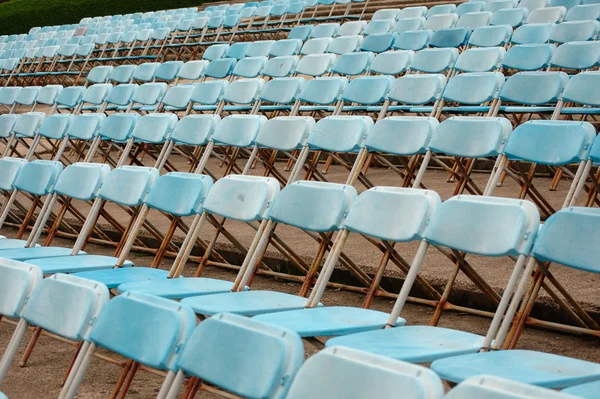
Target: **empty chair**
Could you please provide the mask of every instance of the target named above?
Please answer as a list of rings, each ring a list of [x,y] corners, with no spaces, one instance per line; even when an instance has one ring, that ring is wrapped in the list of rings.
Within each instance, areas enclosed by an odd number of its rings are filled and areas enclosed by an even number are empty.
[[[215,44],[217,45],[212,45],[206,48],[206,49],[202,56],[203,60],[213,61],[224,57],[228,50],[230,46],[227,44]]]
[[[518,6],[523,8],[527,8],[530,12],[539,8],[544,8],[548,6],[550,2],[550,0],[520,0]]]
[[[267,57],[247,57],[237,62],[232,72],[232,75],[241,77],[250,78],[255,78],[261,74],[265,66],[267,61]]]
[[[309,38],[331,38],[337,35],[338,31],[340,28],[340,24],[336,23],[323,23],[315,26],[309,35]]]
[[[448,393],[444,398],[447,399],[469,399],[493,397],[498,397],[498,395],[505,399],[540,399],[544,398],[551,399],[576,399],[573,396],[558,392],[551,390],[492,376],[477,376],[468,379],[462,382]]]
[[[553,7],[541,8],[531,11],[527,19],[527,24],[537,24],[539,23],[552,24],[561,22],[564,18],[566,14],[566,8],[561,6]]]
[[[395,20],[375,20],[368,23],[364,30],[363,34],[365,35],[380,34],[389,32],[395,24]]]
[[[454,12],[460,17],[462,15],[466,13],[483,11],[485,7],[485,2],[483,1],[468,1],[470,2],[466,2],[459,4]]]
[[[367,23],[366,21],[350,21],[344,23],[337,32],[337,36],[347,36],[358,35],[362,34]]]
[[[110,75],[109,79],[111,82],[122,83],[130,83],[134,74],[136,67],[135,65],[120,65],[115,68]]]
[[[404,73],[409,67],[414,55],[414,51],[388,51],[379,54],[372,60],[369,69],[370,72],[375,74],[392,75],[399,75]]]
[[[454,28],[442,29],[434,32],[429,43],[429,47],[449,47],[456,48],[461,47],[467,44],[471,33],[470,29],[466,27],[458,27]]]
[[[394,49],[405,50],[417,51],[427,47],[430,41],[433,34],[432,30],[418,30],[416,31],[408,31],[398,34],[393,44]]]
[[[303,55],[320,54],[325,53],[333,40],[331,37],[326,37],[324,38],[320,38],[310,39],[304,43],[299,53]]]
[[[368,69],[374,57],[373,53],[367,52],[358,52],[354,53],[343,54],[336,60],[331,69],[334,74],[351,76],[364,74]]]
[[[155,72],[155,79],[169,82],[174,81],[177,77],[181,69],[184,64],[183,61],[166,61],[168,62],[161,63],[158,67]]]
[[[330,44],[326,52],[335,54],[340,55],[347,53],[351,53],[358,50],[363,40],[363,36],[359,35],[353,36],[343,36],[335,38]]]
[[[228,48],[224,56],[224,57],[228,58],[232,58],[238,60],[240,60],[246,56],[246,52],[250,46],[250,42],[237,42],[239,43],[235,43]]]
[[[195,81],[201,78],[204,74],[204,72],[209,63],[207,60],[194,60],[185,62],[179,71],[177,77],[177,82],[182,79],[187,80]]]
[[[281,56],[279,57],[275,57],[268,60],[262,71],[263,76],[273,77],[273,78],[290,76],[294,72],[299,61],[298,56]]]
[[[533,44],[548,43],[554,26],[554,24],[547,24],[526,24],[519,27],[514,31],[511,40],[512,43],[517,44]]]
[[[462,72],[486,72],[498,70],[502,65],[502,61],[506,51],[503,47],[490,47],[488,48],[475,48],[469,49],[461,53],[454,66],[455,69]]]
[[[380,9],[376,11],[373,15],[371,19],[372,21],[379,20],[394,20],[408,18],[408,13],[414,11],[417,15],[411,15],[410,17],[418,16],[419,17],[424,16],[424,12],[423,12],[422,8],[415,10],[407,10],[406,8],[401,11],[400,9]],[[426,13],[426,7],[422,7],[425,8]]]
[[[396,22],[392,28],[392,32],[399,33],[410,31],[420,30],[424,28],[426,20],[422,17],[417,17],[419,18],[402,19]]]
[[[470,35],[468,45],[475,47],[502,47],[509,43],[513,32],[509,25],[499,25],[497,26],[491,26],[481,27],[473,31]]]
[[[154,80],[155,74],[160,64],[156,62],[149,62],[147,63],[143,63],[137,66],[132,76],[133,81],[144,82],[149,82]]]
[[[409,111],[412,105],[422,105],[437,104],[440,99],[447,80],[445,76],[441,74],[416,74],[414,75],[405,75],[398,79],[396,81],[388,93],[388,100],[391,102],[397,102],[399,105],[390,105],[387,109],[388,112],[403,111]]]
[[[113,66],[96,66],[90,70],[87,76],[87,82],[94,83],[106,83],[109,79],[110,75],[111,75],[114,68]]]
[[[491,0],[486,2],[486,6],[485,7],[486,11],[490,11],[490,12],[494,13],[499,10],[506,9],[514,8],[517,4],[517,0]]]
[[[599,61],[598,55],[600,50],[600,42],[596,41],[590,41],[588,42],[572,42],[563,44],[557,48],[551,60],[550,65],[556,68],[578,70],[590,69],[596,67]]]
[[[503,59],[502,64],[504,68],[525,71],[533,71],[546,69],[550,64],[550,62],[556,50],[556,46],[552,44],[525,44],[511,47],[506,53]]]
[[[596,20],[600,19],[600,4],[590,4],[586,5],[578,5],[568,10],[568,11],[565,17],[565,21],[577,21]]]
[[[427,12],[427,7],[423,6],[416,6],[412,7],[406,7],[400,10],[397,15],[396,19],[399,20],[403,19],[412,18],[425,17]],[[384,19],[393,19],[391,18],[381,18]]]
[[[551,33],[550,40],[557,43],[564,43],[580,41],[597,40],[600,32],[600,22],[595,20],[593,21],[580,21],[564,22],[555,26]]]
[[[310,25],[304,25],[302,26],[297,26],[293,28],[292,29],[288,35],[287,39],[295,39],[303,41],[307,40],[314,26]]]
[[[455,13],[456,8],[457,8],[455,4],[446,4],[442,5],[439,5],[433,6],[427,11],[426,18],[428,18],[433,15],[442,14]]]
[[[246,57],[265,57],[269,55],[270,50],[274,42],[276,41],[272,40],[265,40],[261,41],[252,42],[247,49],[246,53]]]
[[[372,397],[383,399],[395,399],[400,391],[405,398],[416,398],[441,399],[443,395],[443,386],[441,380],[427,368],[348,348],[340,347],[332,347],[323,350],[309,358],[300,369],[292,384],[287,399],[311,398],[322,399],[337,397],[364,399]],[[354,375],[358,378],[348,378]]]
[[[429,30],[436,31],[440,29],[445,29],[454,27],[458,21],[458,15],[454,13],[448,14],[441,14],[435,15],[427,19],[424,28]]]
[[[597,83],[600,76],[597,72],[584,72],[573,76],[567,84],[563,93],[563,100],[568,103],[573,103],[580,107],[569,107],[563,108],[562,112],[566,114],[584,114],[589,113],[594,114],[599,102],[597,98],[595,90],[593,88]],[[600,148],[597,144],[592,149]],[[585,108],[581,106],[590,106]],[[595,160],[596,156],[594,155],[593,159]]]
[[[564,7],[568,10],[572,8],[581,4],[582,4],[582,0],[551,0],[549,6],[550,7],[560,7],[560,6]]]
[[[458,50],[454,48],[440,48],[438,49],[425,49],[420,51],[415,54],[410,65],[410,69],[413,70],[426,73],[443,73],[453,68],[458,56]]]
[[[329,72],[334,63],[336,59],[335,55],[331,54],[315,54],[311,55],[308,55],[302,58],[298,63],[295,70],[295,73],[301,75],[317,76],[321,76]]]
[[[490,20],[490,25],[510,25],[513,29],[518,27],[525,23],[529,14],[529,9],[518,7],[520,8],[511,8],[499,10],[495,12],[492,16]]]
[[[375,53],[379,53],[390,50],[393,47],[397,37],[397,33],[383,33],[381,34],[375,34],[367,36],[363,41],[360,47],[360,51],[369,51]]]
[[[279,40],[274,42],[270,48],[269,52],[269,56],[275,57],[297,55],[302,47],[303,41],[299,39],[286,39],[284,40]]]
[[[479,12],[469,13],[463,14],[459,19],[456,24],[457,27],[467,27],[473,30],[485,26],[489,25],[492,17],[492,13],[488,11]]]

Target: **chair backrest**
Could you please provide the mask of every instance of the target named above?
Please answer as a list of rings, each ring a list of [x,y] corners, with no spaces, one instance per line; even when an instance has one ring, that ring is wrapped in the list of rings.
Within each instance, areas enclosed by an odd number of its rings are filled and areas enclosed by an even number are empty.
[[[65,168],[60,175],[54,187],[55,192],[62,195],[84,201],[88,201],[96,198],[105,178],[111,170],[109,165],[92,163],[77,162]]]
[[[239,60],[245,57],[250,44],[249,42],[239,42],[231,45],[227,50],[225,57],[230,58],[234,58],[237,60]]]
[[[298,97],[301,101],[313,104],[327,105],[335,103],[340,100],[343,91],[347,84],[347,79],[340,77],[324,77],[320,78],[316,78],[308,81],[304,84]]]
[[[459,19],[456,24],[457,27],[467,27],[473,30],[477,29],[477,28],[489,25],[492,17],[492,12],[488,11],[483,11],[479,12],[475,12],[463,14]]]
[[[271,47],[275,42],[274,40],[263,40],[261,41],[252,42],[248,48],[246,52],[246,57],[264,57],[268,56],[270,51]]]
[[[73,118],[69,127],[66,133],[69,136],[73,139],[86,140],[90,140],[94,138],[98,132],[102,124],[106,117],[102,112],[97,114],[81,114],[74,117]]]
[[[159,173],[157,169],[153,168],[132,166],[124,166],[115,169],[110,172],[105,179],[98,196],[106,200],[110,201],[131,207],[141,205],[145,199],[150,189],[158,177]]]
[[[395,8],[393,9],[380,9],[376,11],[375,12],[372,17],[371,20],[387,20],[394,19],[392,20],[401,19],[408,17],[408,11],[401,16],[401,18],[398,18],[401,11],[400,9]],[[424,15],[420,15],[418,16],[422,16]]]
[[[491,0],[486,3],[485,8],[488,11],[495,12],[499,10],[506,9],[510,9],[516,7],[517,3],[517,0]]]
[[[229,84],[227,81],[221,80],[217,80],[213,81],[209,81],[200,83],[196,85],[192,93],[191,98],[192,102],[198,103],[206,105],[214,105],[221,101],[223,94],[227,88]]]
[[[530,11],[532,11],[539,8],[544,8],[548,6],[550,2],[550,0],[520,0],[518,6],[523,8],[527,8]]]
[[[591,69],[597,66],[599,62],[598,52],[600,51],[600,42],[596,41],[591,41],[587,42],[572,42],[563,44],[557,48],[549,64],[559,68],[579,70]]]
[[[165,106],[167,110],[176,109],[174,110],[184,109],[188,106],[191,100],[191,96],[195,87],[194,85],[182,84],[178,84],[180,85],[173,86],[168,90],[162,100],[162,102]]]
[[[129,83],[131,80],[136,69],[136,65],[120,65],[115,68],[110,75],[110,80],[114,82],[121,83]]]
[[[568,10],[578,5],[582,4],[582,0],[551,0],[549,6],[552,7],[556,7],[560,6],[564,7]]]
[[[454,4],[442,4],[444,5],[440,5],[432,6],[427,12],[426,17],[429,18],[429,17],[434,15],[441,14],[454,13],[456,10],[457,6]]]
[[[393,32],[400,33],[408,31],[412,31],[419,30],[423,29],[425,25],[426,19],[422,17],[416,17],[418,18],[402,19],[396,22],[392,29]]]
[[[540,217],[537,207],[529,201],[503,198],[460,195],[451,198],[441,204],[433,214],[425,233],[425,239],[431,244],[444,246],[457,250],[478,255],[494,257],[528,255],[530,251],[540,223]]]
[[[229,76],[232,72],[237,62],[235,58],[224,58],[211,61],[206,68],[203,75],[216,79],[223,79]]]
[[[453,13],[446,14],[438,14],[428,18],[425,24],[425,28],[434,31],[434,32],[440,29],[445,29],[450,28],[455,26],[459,19],[457,14]]]
[[[274,42],[270,48],[269,53],[270,56],[274,57],[290,55],[297,55],[299,52],[303,44],[303,41],[299,39],[289,38],[288,39],[280,40]]]
[[[511,40],[512,43],[519,44],[538,44],[545,43],[549,42],[552,31],[555,25],[546,23],[537,23],[535,24],[526,24],[519,27],[514,31]]]
[[[474,399],[478,398],[501,399],[574,399],[577,397],[571,395],[544,388],[492,376],[483,375],[470,378],[462,382],[447,394],[443,399]]]
[[[504,76],[498,72],[474,72],[460,74],[449,80],[442,97],[448,102],[456,102],[462,104],[468,104],[473,105],[482,104],[496,99],[504,82]]]
[[[363,41],[360,47],[360,51],[369,51],[375,53],[379,53],[384,52],[389,50],[393,47],[395,42],[398,35],[393,32],[389,33],[383,33],[373,34],[366,37]]]
[[[483,10],[485,6],[485,2],[483,1],[470,1],[468,2],[462,3],[457,6],[454,12],[460,17],[462,15],[466,13],[474,12],[478,12]]]
[[[350,53],[358,50],[363,40],[363,35],[355,35],[353,36],[343,36],[335,38],[330,44],[327,50],[327,52],[340,55],[346,53]]]
[[[363,33],[365,26],[366,28],[367,22],[365,21],[351,21],[343,23],[337,33],[337,36],[346,36],[359,35]]]
[[[405,72],[408,68],[414,57],[415,53],[412,51],[389,51],[379,54],[370,62],[369,71],[376,74],[391,75],[399,75]]]
[[[251,399],[268,398],[279,399],[285,396],[294,377],[304,358],[304,351],[302,341],[296,333],[275,327],[250,318],[231,314],[218,314],[199,324],[185,346],[178,361],[178,367],[188,375],[192,375],[237,395]]]
[[[506,53],[503,59],[502,64],[505,68],[523,71],[533,71],[546,69],[550,64],[550,62],[556,50],[556,46],[553,44],[524,44],[511,47]]]
[[[401,391],[403,397],[413,399],[441,399],[444,391],[443,385],[440,378],[432,371],[422,366],[412,364],[346,347],[334,346],[325,349],[310,357],[299,370],[287,396],[288,399],[299,399],[309,397],[319,399],[338,397],[368,398],[373,397],[384,399],[396,398]]]
[[[167,84],[163,82],[158,83],[145,83],[136,88],[134,93],[132,97],[132,102],[145,105],[154,105],[160,102],[164,96],[167,90]]]
[[[139,113],[116,113],[110,115],[103,122],[99,129],[98,134],[104,138],[112,140],[116,142],[122,142],[128,140],[131,136],[136,124],[141,117]]]
[[[302,57],[296,66],[295,72],[296,74],[312,76],[321,76],[329,72],[331,68],[336,60],[336,56],[333,54],[313,54]]]
[[[89,339],[100,347],[109,349],[128,358],[157,369],[175,369],[178,352],[182,349],[196,326],[196,318],[192,309],[185,305],[174,301],[143,293],[127,292],[116,297],[107,304],[95,322]]]
[[[265,65],[262,71],[262,75],[275,78],[282,77],[286,77],[290,75],[294,72],[299,61],[299,57],[295,55],[290,55],[288,56],[282,56],[274,57],[268,60]]]
[[[62,337],[77,341],[88,340],[93,325],[94,325],[102,310],[109,301],[109,291],[105,285],[94,281],[66,274],[56,274],[43,280],[37,285],[37,289],[31,294],[21,316],[30,324],[38,326]]]
[[[552,7],[540,8],[531,11],[527,19],[527,24],[538,23],[549,23],[553,24],[561,22],[565,16],[567,11],[565,7],[561,6]]]
[[[269,58],[262,56],[259,57],[248,57],[244,58],[237,63],[234,68],[232,72],[233,75],[248,78],[255,78],[261,74]]]
[[[457,48],[434,48],[430,49],[425,49],[420,51],[415,54],[410,65],[411,70],[427,73],[440,73],[453,68],[459,54]]]
[[[223,101],[236,104],[253,104],[257,100],[262,89],[265,83],[263,79],[239,79],[229,84],[222,97]]]
[[[377,122],[365,140],[364,146],[370,151],[407,156],[425,153],[428,147],[430,139],[439,122],[435,118],[427,117],[399,116],[391,116],[383,119]]]
[[[257,135],[267,119],[264,115],[244,115],[231,115],[223,119],[216,127],[212,137],[213,141],[218,145],[241,147],[248,147],[253,146]]]
[[[87,104],[102,105],[107,99],[113,87],[110,83],[99,83],[89,86],[88,86],[82,98],[82,103]]]
[[[300,51],[300,54],[304,55],[321,54],[326,52],[329,46],[334,39],[330,37],[324,37],[322,38],[315,38],[307,40],[302,47]]]
[[[592,20],[588,21],[576,21],[564,22],[556,25],[552,31],[550,38],[551,42],[563,43],[583,41],[593,40],[597,40],[600,30],[600,22],[596,20]]]
[[[11,107],[14,103],[18,94],[22,88],[22,87],[18,86],[15,86],[11,87],[4,87],[0,88],[0,104],[6,105]]]
[[[14,102],[20,105],[32,106],[36,101],[41,88],[40,86],[28,86],[22,88],[18,91],[16,96]]]
[[[513,28],[513,29],[518,27],[525,23],[529,14],[529,10],[525,8],[512,8],[508,9],[502,9],[495,12],[492,17],[490,21],[490,25],[507,25]]]
[[[56,104],[69,108],[73,108],[77,106],[81,101],[86,90],[83,86],[72,86],[62,89],[56,98]],[[39,95],[38,100],[39,102]]]
[[[0,259],[0,275],[3,277],[0,280],[0,292],[2,292],[2,301],[0,301],[0,315],[12,318],[20,317],[22,311],[26,303],[28,298],[41,282],[43,278],[43,273],[39,267],[29,264],[7,259]]]
[[[217,45],[212,45],[207,48],[206,49],[202,56],[203,60],[213,61],[214,60],[219,59],[224,57],[228,50],[230,46],[227,44],[215,44]]]
[[[331,69],[334,74],[345,75],[349,76],[362,75],[367,71],[371,63],[374,58],[374,54],[369,52],[358,52],[354,53],[349,53],[341,54],[335,62]]]
[[[446,84],[447,80],[445,76],[440,74],[419,74],[417,75],[406,75],[396,80],[388,94],[388,98],[393,101],[406,104],[427,104],[432,103],[441,98],[442,93]]]
[[[340,23],[322,23],[315,26],[314,27],[309,35],[309,38],[328,38],[336,36],[340,28]]]
[[[358,193],[352,186],[341,184],[310,181],[297,181],[287,186],[276,196],[269,213],[269,218],[275,222],[293,226],[304,230],[320,232],[328,232],[341,229],[348,210]]]
[[[503,153],[507,142],[512,131],[512,127],[510,123],[506,118],[490,117],[451,117],[442,122],[436,129],[431,138],[429,145],[429,150],[436,153],[468,158],[475,158],[496,157]]]
[[[176,125],[170,137],[171,140],[179,144],[195,145],[197,146],[206,144],[211,137],[217,124],[220,122],[221,118],[217,115],[205,115],[200,114],[196,115],[189,115],[181,119]]]
[[[136,123],[131,135],[137,142],[154,143],[163,143],[171,133],[178,120],[177,115],[173,114],[159,113],[151,113],[141,117]]]
[[[498,70],[502,65],[502,61],[506,52],[506,50],[502,47],[486,47],[482,48],[473,48],[462,52],[459,56],[454,67],[457,70],[463,72],[486,72]]]
[[[270,119],[265,122],[257,136],[255,141],[258,146],[274,149],[282,151],[290,151],[298,149],[306,144],[307,139],[314,126],[315,122],[312,117],[298,116],[283,116]]]
[[[424,17],[426,16],[427,12],[427,7],[423,6],[415,6],[411,7],[406,7],[400,10],[397,14],[396,20],[400,20],[409,18]]]
[[[574,102],[578,104],[593,106],[595,107],[600,106],[600,98],[596,90],[594,90],[595,85],[600,81],[600,73],[596,72],[583,72],[572,77],[567,84],[563,93],[563,99],[567,102]]]
[[[315,125],[308,138],[307,143],[310,147],[332,152],[357,152],[362,146],[365,138],[373,126],[373,122],[371,118],[362,116],[331,116],[322,119]]]
[[[376,20],[369,22],[365,28],[363,33],[364,35],[381,34],[389,32],[395,24],[396,20]]]
[[[209,213],[240,221],[248,222],[262,220],[266,218],[272,203],[277,194],[280,192],[280,186],[277,180],[273,178],[265,177],[242,175],[228,175],[216,181],[207,196],[204,202],[203,209]]]
[[[388,92],[394,82],[394,78],[391,76],[365,76],[351,80],[343,91],[342,98],[346,103],[357,103],[363,105],[370,105],[379,104],[385,101]]]
[[[429,43],[430,47],[451,47],[456,48],[461,47],[467,44],[471,33],[471,29],[467,27],[456,27],[454,28],[447,28],[438,30],[434,32]]]
[[[313,25],[304,25],[302,26],[297,26],[293,28],[292,29],[288,35],[287,39],[298,39],[302,41],[303,41],[307,40],[311,32],[314,27]]]
[[[564,165],[584,161],[588,159],[595,138],[596,132],[593,126],[587,122],[567,121],[542,121],[538,120],[524,123],[518,126],[511,135],[505,149],[506,156],[512,160],[521,160],[546,165]]]
[[[55,114],[47,117],[42,123],[37,133],[42,136],[50,139],[54,139],[58,140],[63,138],[70,124],[72,119],[72,115],[68,114]]]
[[[0,117],[0,137],[7,138],[12,134],[15,125],[19,116],[20,115],[14,114],[2,114]]]
[[[417,51],[422,49],[428,46],[430,41],[433,34],[432,30],[417,30],[415,31],[408,31],[398,34],[393,45],[394,49]]]
[[[503,101],[507,101],[522,104],[535,105],[551,103],[558,101],[568,81],[568,75],[563,72],[520,72],[507,79],[500,93],[500,97]]]
[[[30,112],[23,114],[19,115],[13,128],[13,133],[21,137],[26,137],[30,138],[37,134],[38,130],[46,117],[46,114],[42,112]]]
[[[568,11],[565,17],[565,21],[581,21],[598,20],[600,17],[600,4],[587,4],[583,5],[578,5],[568,10]]]
[[[208,61],[204,60],[192,60],[187,62],[183,65],[179,71],[177,76],[181,79],[190,80],[194,81],[201,78],[203,75],[205,70],[208,65]]]
[[[171,81],[177,77],[180,70],[184,64],[183,61],[166,61],[168,62],[161,63],[158,67],[155,72],[155,78],[160,80]]]
[[[286,78],[273,79],[267,82],[260,94],[260,99],[264,102],[268,102],[278,104],[291,104],[297,100],[305,83],[304,79],[300,77],[290,77]]]

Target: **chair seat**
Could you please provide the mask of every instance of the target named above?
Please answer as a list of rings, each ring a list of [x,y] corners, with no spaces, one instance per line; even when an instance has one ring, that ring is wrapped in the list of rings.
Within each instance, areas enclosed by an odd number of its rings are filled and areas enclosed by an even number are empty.
[[[477,352],[483,343],[484,337],[475,334],[437,327],[421,326],[408,326],[402,327],[365,332],[332,339],[326,342],[326,346],[332,346],[336,345],[353,348],[384,356],[415,363],[429,363],[438,359]]]
[[[2,239],[0,239],[0,250],[9,249],[11,249],[24,248],[27,241],[26,240],[14,239],[9,239],[2,237]],[[38,246],[40,245],[36,245],[36,247]]]
[[[300,309],[304,308],[308,298],[283,293],[268,291],[247,291],[204,296],[192,297],[184,299],[181,302],[189,306],[198,314],[210,316],[224,312],[232,313],[247,316],[251,316],[282,311]]]
[[[71,248],[53,247],[36,247],[32,248],[28,248],[8,249],[0,251],[0,257],[20,261],[24,261],[32,259],[57,257],[62,256],[69,256],[72,250]],[[79,255],[87,254],[80,250]]]
[[[431,367],[442,379],[457,383],[474,376],[484,374],[544,387],[554,389],[563,388],[600,379],[600,364],[580,360],[547,353],[523,350],[502,350],[504,351],[484,352],[435,361]]]
[[[83,272],[107,269],[112,269],[117,264],[118,258],[108,256],[96,255],[81,255],[77,256],[63,256],[51,258],[32,259],[27,262],[33,264],[41,268],[44,274],[63,273],[70,273]],[[133,266],[132,261],[125,261],[122,267],[129,267]]]
[[[168,276],[168,271],[153,268],[137,267],[132,267],[130,268],[118,268],[107,270],[100,270],[87,272],[75,273],[73,275],[80,277],[99,282],[105,284],[110,289],[116,288],[122,284],[157,279],[166,279]]]
[[[562,392],[577,396],[586,399],[598,399],[600,394],[600,381],[594,382],[576,386],[566,389]]]
[[[388,313],[368,309],[342,306],[328,306],[323,307],[303,309],[260,315],[254,318],[266,323],[294,331],[302,337],[331,336],[337,336],[357,333],[376,329],[380,329],[384,327],[389,317]],[[406,323],[404,319],[398,318],[395,326],[402,326]]]
[[[206,278],[177,278],[175,279],[142,281],[123,284],[118,287],[118,291],[122,293],[127,291],[140,292],[171,299],[180,299],[195,296],[222,293],[229,293],[233,287],[233,283],[228,281]]]

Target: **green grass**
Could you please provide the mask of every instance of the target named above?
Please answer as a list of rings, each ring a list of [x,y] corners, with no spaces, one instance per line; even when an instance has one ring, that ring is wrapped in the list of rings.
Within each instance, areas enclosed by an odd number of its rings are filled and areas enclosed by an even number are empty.
[[[201,5],[204,0],[13,0],[0,4],[0,34],[27,33],[31,27],[40,26],[78,23],[82,18],[87,17],[99,16],[168,9]]]

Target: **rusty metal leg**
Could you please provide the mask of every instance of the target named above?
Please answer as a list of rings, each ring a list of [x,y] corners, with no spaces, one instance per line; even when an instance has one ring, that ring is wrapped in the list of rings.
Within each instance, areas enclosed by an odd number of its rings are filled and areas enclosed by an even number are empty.
[[[25,367],[39,338],[41,334],[42,330],[40,327],[36,327],[34,331],[31,339],[19,364],[20,367]]]
[[[110,399],[115,399],[117,396],[128,374],[132,367],[134,362],[133,361],[129,359],[126,364],[122,371],[118,380],[111,394]]]
[[[70,362],[68,367],[63,376],[61,382],[62,387],[65,383],[71,371],[80,352],[83,345],[83,341],[82,341],[77,344],[77,346],[76,350]]]
[[[138,362],[133,362],[132,367],[126,382],[125,381],[125,385],[122,388],[119,396],[118,399],[124,399],[129,389],[137,371],[140,365]]]

